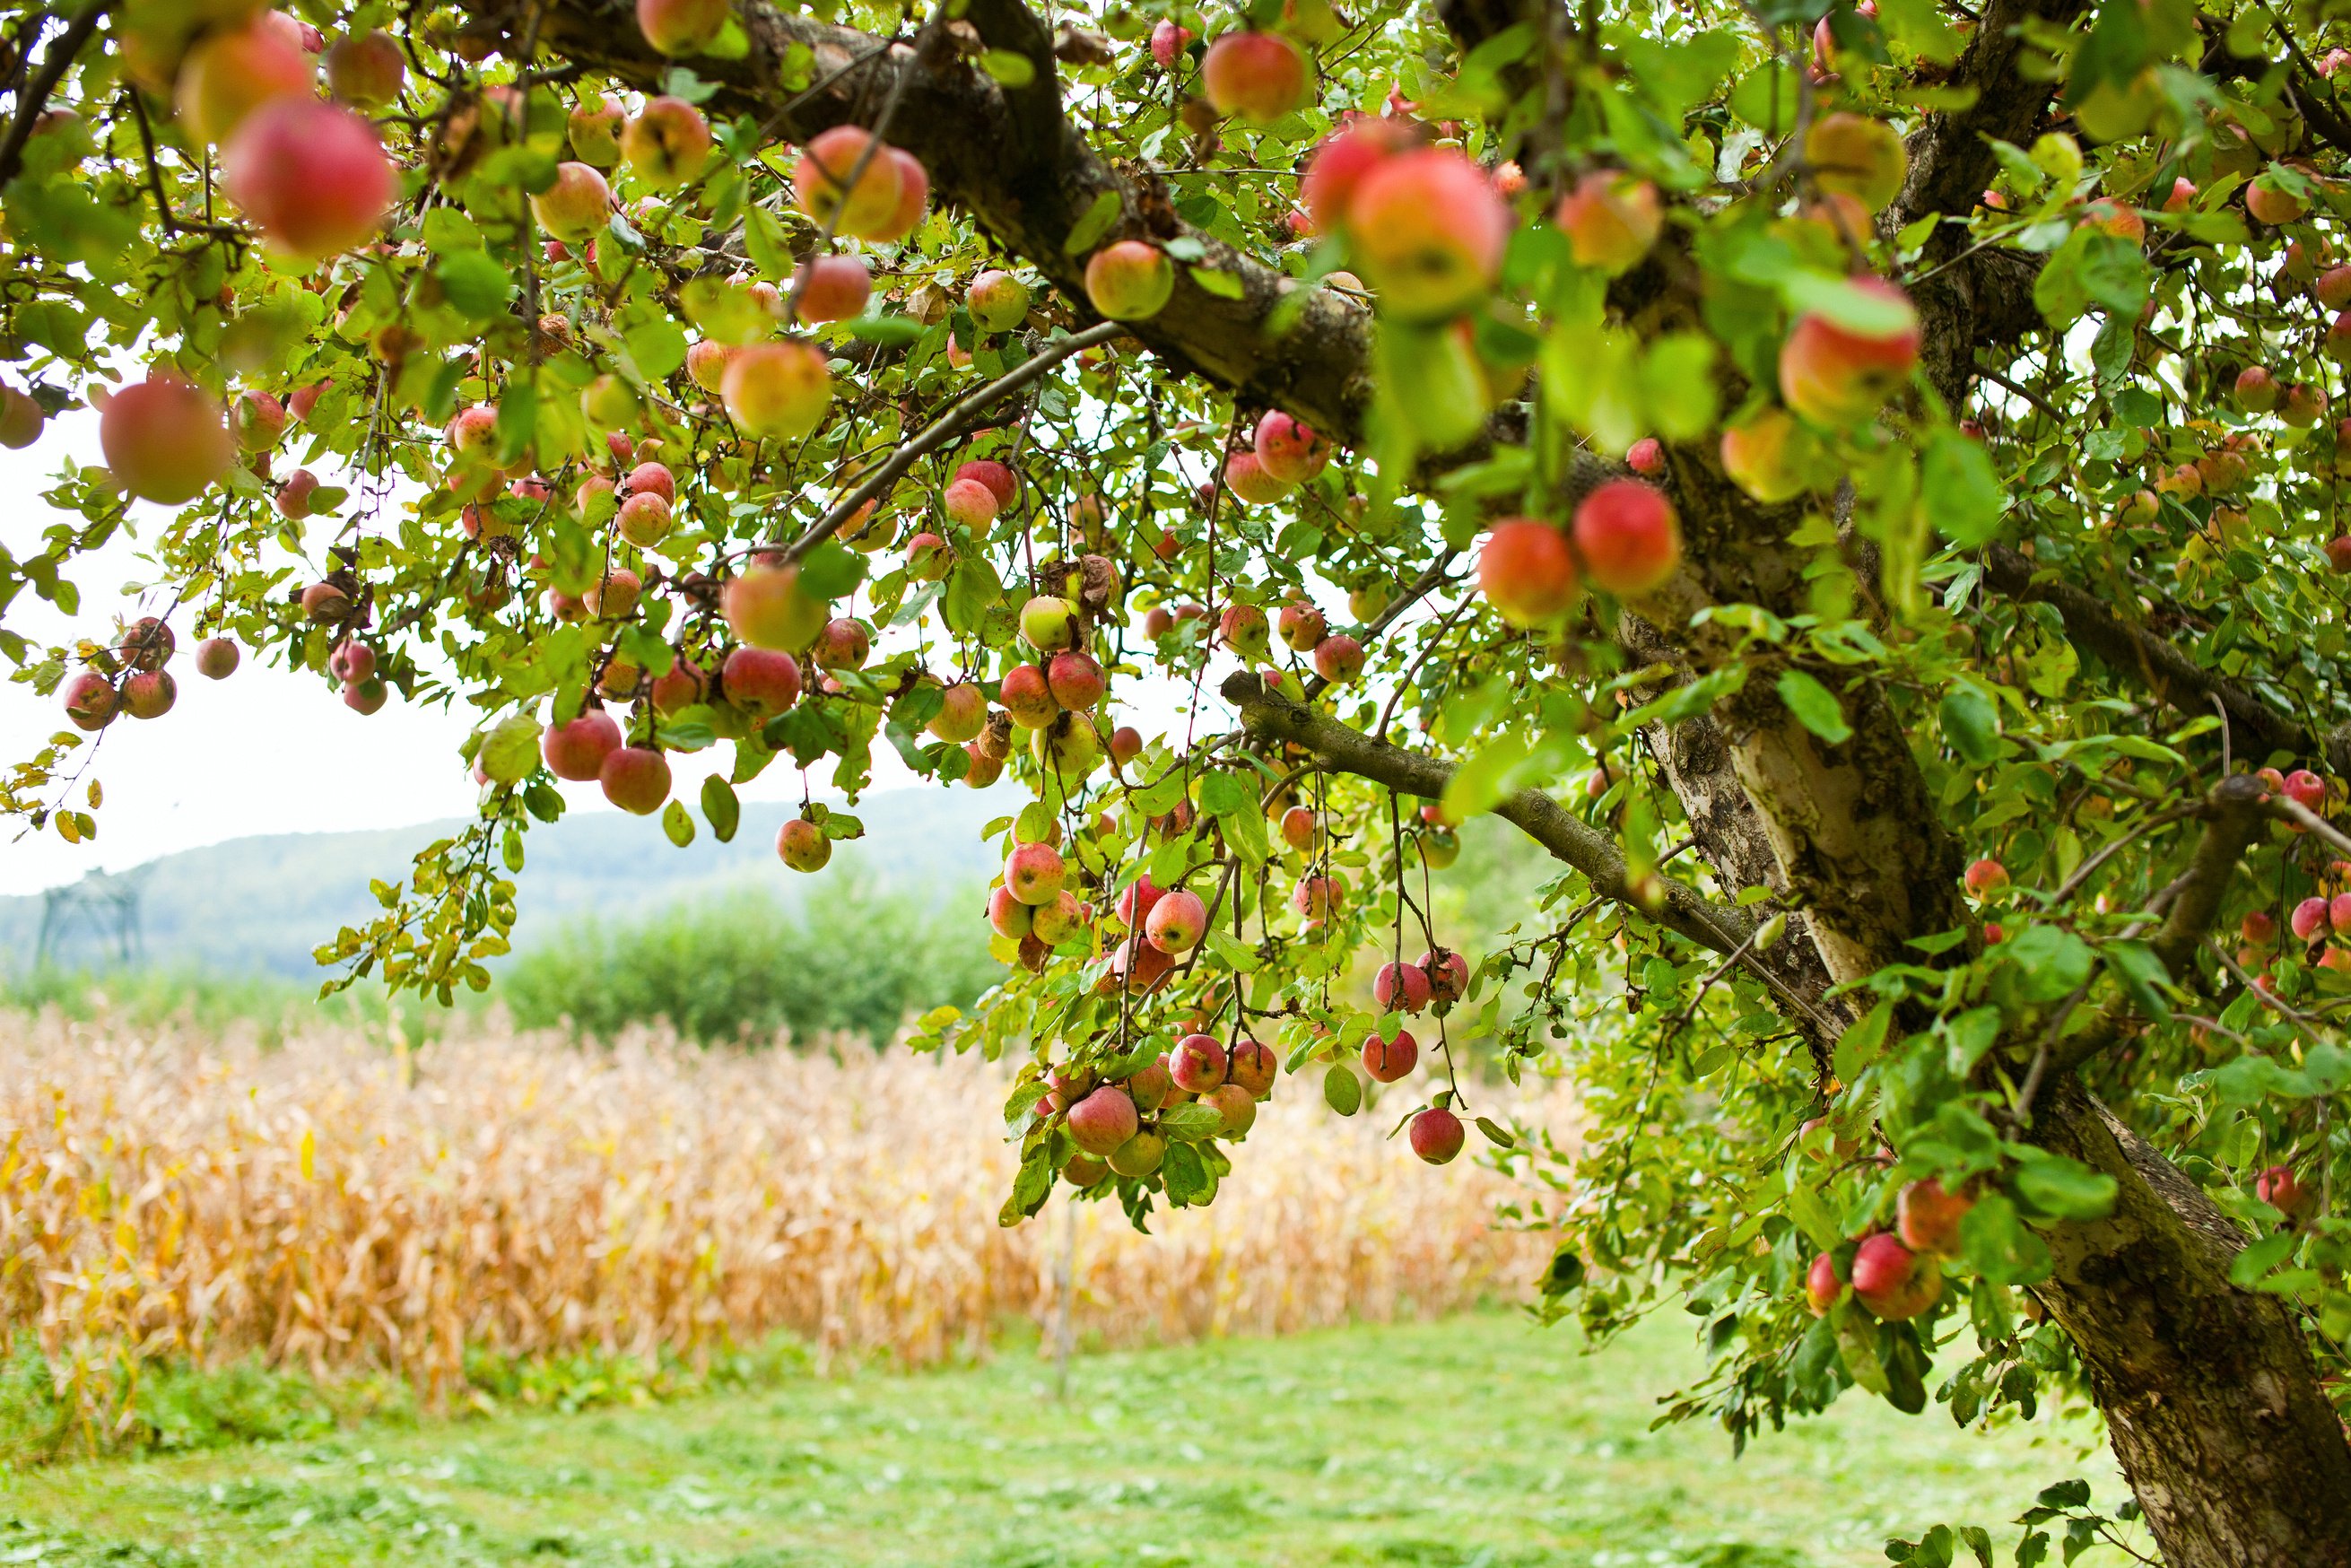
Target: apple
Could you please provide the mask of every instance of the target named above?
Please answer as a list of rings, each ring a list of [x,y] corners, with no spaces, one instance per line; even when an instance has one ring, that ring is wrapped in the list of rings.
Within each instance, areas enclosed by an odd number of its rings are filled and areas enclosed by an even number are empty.
[[[1395,1011],[1415,1015],[1426,1009],[1431,998],[1428,977],[1418,966],[1392,961],[1381,966],[1374,978],[1373,994],[1375,1004],[1383,1012]]]
[[[974,480],[985,486],[996,496],[999,509],[1013,505],[1019,492],[1019,481],[1011,469],[1003,463],[988,459],[965,461],[956,470],[953,477],[955,481]]]
[[[1132,929],[1142,920],[1145,920],[1166,891],[1153,884],[1146,873],[1123,891],[1114,908],[1117,921]]]
[[[1047,688],[1059,709],[1075,712],[1090,711],[1100,702],[1106,689],[1105,678],[1098,662],[1084,651],[1072,649],[1053,654],[1045,670]]]
[[[987,703],[984,693],[970,682],[955,682],[942,691],[942,706],[927,727],[935,739],[958,745],[976,739],[987,725]]]
[[[2009,874],[2003,864],[1996,859],[1986,857],[1976,860],[1966,868],[1964,881],[1968,893],[1981,899],[2009,883]]]
[[[1399,1028],[1393,1038],[1384,1040],[1375,1032],[1367,1037],[1362,1049],[1361,1059],[1365,1071],[1374,1081],[1383,1083],[1398,1082],[1414,1071],[1417,1063],[1418,1049],[1415,1037],[1407,1030]]]
[[[1164,68],[1171,68],[1196,36],[1190,29],[1177,26],[1174,21],[1163,19],[1155,25],[1149,37],[1149,51],[1155,62]]]
[[[1964,1188],[1956,1194],[1946,1190],[1938,1180],[1929,1176],[1908,1184],[1902,1189],[1897,1199],[1897,1231],[1903,1243],[1916,1252],[1951,1258],[1959,1255],[1960,1223],[1976,1201]]]
[[[1253,434],[1253,454],[1259,469],[1270,479],[1285,486],[1306,482],[1319,475],[1330,460],[1332,443],[1313,429],[1283,411],[1271,410],[1260,418]],[[1232,483],[1228,466],[1228,482]]]
[[[1415,134],[1405,123],[1390,118],[1361,119],[1321,144],[1313,153],[1300,184],[1300,193],[1315,231],[1325,234],[1345,223],[1355,190],[1368,173],[1392,157],[1415,145]],[[1334,280],[1343,275],[1334,273],[1325,277],[1325,287],[1337,287]]]
[[[216,144],[227,139],[257,108],[277,98],[307,98],[313,89],[313,63],[288,29],[274,25],[272,15],[263,13],[240,26],[208,33],[183,57],[175,84],[174,99],[178,116],[193,141]]]
[[[1092,307],[1106,319],[1124,321],[1145,319],[1157,314],[1172,298],[1176,275],[1171,259],[1155,246],[1143,240],[1122,240],[1098,249],[1088,261],[1083,277]]]
[[[541,227],[557,238],[569,245],[580,245],[605,227],[611,207],[611,193],[602,175],[587,162],[567,162],[559,164],[554,184],[529,198],[532,214]]]
[[[1051,695],[1047,674],[1035,664],[1024,664],[1007,673],[999,685],[999,698],[1013,723],[1026,729],[1040,730],[1051,724],[1061,713],[1058,701]]]
[[[1815,120],[1807,135],[1803,152],[1818,185],[1824,191],[1844,193],[1859,200],[1873,213],[1887,205],[1901,190],[1907,170],[1907,154],[1899,134],[1890,125],[1850,111],[1836,111]]]
[[[559,779],[581,782],[597,780],[605,759],[623,743],[619,726],[603,708],[590,706],[567,724],[549,726],[540,736],[541,758]]]
[[[406,59],[397,41],[380,27],[362,35],[347,36],[327,48],[324,54],[325,75],[333,96],[360,110],[381,110],[398,100],[404,83]]]
[[[872,276],[866,262],[860,256],[838,254],[812,258],[800,266],[795,286],[799,291],[799,319],[813,323],[852,319],[862,314],[871,298]]]
[[[2234,399],[2240,408],[2250,413],[2268,413],[2276,407],[2281,391],[2280,385],[2272,372],[2264,366],[2253,365],[2242,369],[2235,379],[2232,389]],[[2344,268],[2346,274],[2351,274],[2351,268]]]
[[[1108,751],[1114,767],[1122,767],[1136,758],[1142,752],[1144,745],[1140,732],[1132,726],[1121,726],[1113,730],[1107,744]]]
[[[1219,115],[1232,115],[1258,125],[1270,124],[1301,106],[1307,98],[1311,80],[1308,61],[1294,43],[1279,34],[1240,31],[1222,34],[1208,47],[1201,65],[1202,87],[1210,104]]]
[[[701,54],[718,38],[730,16],[728,0],[636,0],[635,10],[638,25],[647,43],[661,55],[675,57]]]
[[[626,620],[632,617],[643,588],[642,579],[635,571],[625,568],[612,568],[586,588],[581,597],[583,606],[592,617],[601,620]]]
[[[1780,354],[1780,387],[1789,407],[1802,417],[1825,425],[1846,425],[1873,416],[1909,376],[1917,361],[1920,330],[1915,310],[1899,287],[1871,275],[1855,278],[1853,287],[1886,304],[1886,324],[1860,329],[1842,323],[1815,309],[1800,318]]]
[[[299,604],[307,619],[316,624],[327,625],[341,622],[350,617],[352,607],[350,599],[342,588],[334,582],[322,580],[307,586],[300,595]]]
[[[1002,332],[1017,327],[1027,318],[1031,299],[1029,288],[1008,271],[992,268],[977,275],[967,291],[966,304],[975,322],[987,331]]]
[[[654,190],[667,190],[684,184],[699,174],[708,159],[713,142],[707,121],[697,109],[679,99],[664,96],[651,99],[638,116],[630,120],[621,135],[622,156],[639,178]]]
[[[338,680],[348,683],[363,681],[374,675],[378,669],[378,657],[371,646],[353,639],[347,639],[336,647],[329,660],[329,673]]]
[[[1032,918],[1032,929],[1035,936],[1049,946],[1056,946],[1084,931],[1088,908],[1066,886],[1054,901],[1036,907]]]
[[[758,724],[787,710],[796,703],[803,685],[798,663],[789,653],[756,645],[731,649],[720,667],[720,685],[728,703]]]
[[[956,479],[950,483],[941,496],[941,507],[950,520],[972,530],[984,530],[998,515],[999,504],[996,492],[987,485],[977,479]]]
[[[1228,1083],[1241,1089],[1254,1099],[1260,1100],[1268,1097],[1279,1071],[1280,1059],[1270,1048],[1257,1040],[1244,1038],[1235,1043],[1228,1053]]]
[[[2256,1196],[2264,1203],[2291,1218],[2300,1213],[2311,1201],[2314,1194],[2302,1184],[2291,1166],[2279,1165],[2265,1168],[2256,1178]]]
[[[617,517],[618,529],[623,538],[641,549],[649,549],[659,544],[672,530],[674,518],[671,506],[657,493],[647,492],[630,496],[620,507]]]
[[[2271,175],[2263,173],[2245,187],[2244,203],[2247,213],[2258,223],[2275,226],[2295,222],[2306,214],[2307,206],[2298,196],[2274,182]]]
[[[1287,497],[1295,486],[1274,477],[1264,466],[1255,451],[1244,449],[1228,454],[1224,469],[1224,480],[1227,487],[1238,500],[1251,505],[1270,504]]]
[[[1440,1166],[1448,1163],[1460,1154],[1466,1140],[1466,1132],[1459,1119],[1449,1110],[1441,1106],[1430,1106],[1415,1114],[1408,1124],[1407,1136],[1413,1153],[1426,1163]]]
[[[2298,769],[2285,777],[2283,793],[2314,812],[2324,810],[2327,792],[2325,781],[2308,769]]]
[[[1114,1154],[1137,1134],[1139,1124],[1135,1105],[1125,1090],[1116,1085],[1106,1084],[1097,1088],[1068,1109],[1065,1121],[1071,1138],[1086,1153],[1100,1156]]]
[[[225,636],[216,636],[201,642],[193,652],[194,666],[199,674],[211,680],[225,679],[235,671],[241,660],[241,652],[237,643]]]
[[[649,747],[622,746],[607,754],[598,775],[603,794],[611,804],[635,815],[648,815],[659,810],[669,796],[672,785],[672,771],[662,751]]]
[[[721,393],[729,414],[745,432],[756,437],[794,439],[810,434],[824,423],[832,398],[831,373],[822,352],[798,340],[747,344],[731,351],[721,382]]]
[[[65,684],[62,704],[70,721],[87,733],[99,730],[111,721],[119,706],[119,695],[113,685],[103,676],[94,672],[86,671]]]
[[[1470,980],[1468,961],[1460,952],[1446,949],[1434,949],[1422,955],[1417,966],[1428,978],[1432,1004],[1442,1009],[1459,999],[1467,991]]]
[[[1004,884],[1017,901],[1032,907],[1052,902],[1062,890],[1067,873],[1065,860],[1051,844],[1039,842],[1019,844],[1008,854],[1004,870]]]
[[[1226,1082],[1229,1058],[1217,1040],[1205,1033],[1192,1033],[1180,1039],[1167,1059],[1170,1076],[1177,1088],[1197,1095],[1210,1093]]]
[[[99,444],[108,467],[118,485],[133,496],[163,505],[180,505],[193,498],[221,476],[235,459],[234,444],[218,400],[171,371],[155,371],[143,381],[118,388],[105,402],[99,419]]]
[[[262,230],[271,243],[299,258],[319,261],[355,248],[373,238],[399,190],[399,181],[371,125],[350,109],[304,97],[281,97],[267,101],[250,113],[222,150],[222,189]]]
[[[585,93],[567,117],[567,136],[575,157],[601,170],[614,168],[622,161],[622,138],[628,117],[618,100],[597,92]]]
[[[1662,493],[1636,478],[1606,481],[1591,491],[1576,507],[1572,525],[1573,539],[1585,575],[1597,586],[1621,597],[1637,597],[1654,591],[1672,578],[1681,559],[1681,542],[1676,511]]]
[[[1348,225],[1353,258],[1361,266],[1386,311],[1405,319],[1426,320],[1456,316],[1480,298],[1497,278],[1511,225],[1510,212],[1475,163],[1455,150],[1428,148],[1403,152],[1376,163],[1357,183],[1348,205]]]
[[[1314,647],[1312,657],[1317,674],[1327,683],[1335,685],[1353,680],[1363,673],[1366,657],[1364,649],[1355,637],[1344,634],[1334,634],[1324,639]]]
[[[15,388],[0,388],[0,445],[14,450],[26,449],[37,441],[46,423],[47,414],[41,404],[28,394]]]
[[[795,168],[794,183],[802,208],[820,223],[830,223],[834,233],[864,238],[888,226],[898,210],[901,195],[901,164],[861,126],[837,125],[809,140]]]
[[[1076,787],[1099,766],[1102,756],[1100,739],[1092,725],[1081,721],[1078,716],[1065,713],[1050,726],[1031,732],[1029,750],[1040,772],[1063,791]]]
[[[813,873],[821,869],[829,862],[831,842],[819,824],[804,818],[794,818],[784,823],[778,835],[777,845],[778,856],[789,869],[804,873]]]
[[[1940,1297],[1943,1282],[1939,1266],[1933,1258],[1917,1255],[1892,1233],[1878,1232],[1862,1240],[1852,1264],[1852,1286],[1861,1304],[1883,1321],[1898,1322],[1918,1317],[1931,1308]]]
[[[893,242],[909,235],[921,225],[927,209],[929,181],[925,169],[914,155],[902,148],[885,148],[884,154],[895,164],[898,172],[900,194],[898,204],[889,218],[877,228],[861,237],[878,242]]]
[[[1809,1308],[1815,1317],[1826,1317],[1844,1294],[1845,1283],[1838,1275],[1834,1256],[1824,1252],[1815,1256],[1807,1272],[1805,1293]]]
[[[1267,618],[1262,609],[1252,604],[1234,603],[1227,607],[1219,617],[1218,637],[1221,643],[1247,661],[1264,659],[1270,652],[1270,633]]]
[[[1205,935],[1207,914],[1206,904],[1196,894],[1183,890],[1170,891],[1155,904],[1144,925],[1146,939],[1164,952],[1177,956],[1196,946]]]
[[[388,690],[383,680],[371,676],[368,680],[344,683],[341,688],[342,700],[346,706],[363,716],[370,716],[380,710],[388,699]]]
[[[1628,271],[1648,254],[1662,227],[1662,211],[1656,189],[1650,182],[1611,170],[1587,172],[1560,203],[1553,220],[1568,239],[1575,263],[1614,276]]]
[[[1079,640],[1079,623],[1075,608],[1065,599],[1041,595],[1029,598],[1022,606],[1019,619],[1019,634],[1030,647],[1043,653],[1074,647]]]
[[[1294,652],[1310,653],[1327,634],[1327,623],[1322,612],[1310,602],[1301,600],[1290,602],[1280,611],[1276,622],[1276,627],[1284,643]]]
[[[1256,1113],[1256,1098],[1244,1085],[1229,1082],[1201,1096],[1201,1103],[1218,1111],[1223,1119],[1218,1135],[1237,1137],[1246,1134],[1253,1124]]]
[[[1815,439],[1784,410],[1765,407],[1742,423],[1726,428],[1720,441],[1720,456],[1726,475],[1751,497],[1765,504],[1777,504],[1804,493],[1825,476],[1825,456]]]
[[[272,449],[281,436],[287,421],[286,410],[278,399],[264,391],[247,390],[240,392],[229,407],[230,428],[238,446],[249,454],[259,454]]]
[[[1575,602],[1579,590],[1576,570],[1565,534],[1547,522],[1516,517],[1497,521],[1479,553],[1477,569],[1480,591],[1508,623],[1523,628],[1543,627],[1557,622]]]

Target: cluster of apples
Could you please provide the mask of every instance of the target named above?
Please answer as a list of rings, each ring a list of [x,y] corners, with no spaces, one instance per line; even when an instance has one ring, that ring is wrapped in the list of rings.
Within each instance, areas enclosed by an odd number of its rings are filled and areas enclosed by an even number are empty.
[[[406,70],[400,47],[381,30],[343,38],[329,48],[317,28],[287,14],[232,1],[229,5],[172,8],[172,26],[148,27],[125,40],[131,74],[141,88],[173,103],[176,125],[195,149],[216,148],[222,189],[279,252],[304,261],[320,261],[362,246],[375,235],[400,189],[397,170],[363,110],[381,109],[398,100]],[[330,101],[318,95],[318,57],[323,54]]]
[[[1066,1067],[1051,1070],[1041,1113],[1060,1116],[1075,1150],[1062,1168],[1063,1178],[1081,1189],[1094,1186],[1115,1176],[1142,1180],[1158,1174],[1170,1142],[1163,1119],[1180,1105],[1199,1104],[1216,1112],[1219,1118],[1210,1136],[1239,1140],[1253,1126],[1258,1105],[1270,1098],[1280,1062],[1270,1047],[1244,1036],[1228,1046],[1214,1034],[1196,1031],[1181,1036],[1168,1051],[1124,1077],[1105,1082],[1093,1068]]]
[[[1849,1289],[1864,1308],[1884,1322],[1907,1321],[1926,1313],[1940,1300],[1944,1285],[1943,1264],[1960,1254],[1960,1225],[1976,1200],[1970,1188],[1948,1192],[1937,1179],[1928,1176],[1904,1186],[1897,1197],[1896,1227],[1891,1231],[1875,1229],[1862,1238],[1846,1261],[1835,1250],[1816,1255],[1808,1270],[1805,1287],[1806,1301],[1815,1315],[1826,1317]]]
[[[68,720],[84,732],[102,731],[120,713],[140,720],[156,719],[171,710],[176,701],[176,684],[168,668],[176,650],[176,638],[170,626],[158,617],[141,617],[122,628],[113,647],[90,652],[81,671],[62,685],[62,702]],[[199,642],[193,657],[196,670],[208,679],[225,679],[236,669],[241,658],[239,646],[230,638],[216,636]]]

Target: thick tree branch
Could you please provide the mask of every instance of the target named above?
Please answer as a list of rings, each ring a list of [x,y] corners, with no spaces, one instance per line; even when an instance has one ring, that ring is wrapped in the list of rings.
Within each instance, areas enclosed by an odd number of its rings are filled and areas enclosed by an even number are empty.
[[[2200,665],[2170,641],[2125,620],[2093,594],[2050,577],[2037,575],[2032,562],[2013,549],[1994,543],[1982,557],[1986,584],[2007,598],[2050,604],[2059,612],[2070,640],[2082,651],[2094,653],[2121,675],[2135,679],[2158,699],[2189,716],[2209,712],[2216,700],[2225,712],[2238,755],[2265,757],[2277,754],[2327,762],[2337,771],[2346,771],[2351,754],[2338,737],[2321,737],[2245,689]]]
[[[1684,883],[1660,877],[1665,901],[1653,911],[1637,898],[1627,865],[1614,841],[1576,818],[1544,793],[1526,789],[1498,805],[1496,813],[1517,825],[1556,858],[1584,874],[1597,892],[1717,952],[1729,955],[1750,936],[1757,922],[1747,912],[1711,901]],[[1254,672],[1241,671],[1225,680],[1220,695],[1240,713],[1242,725],[1252,737],[1301,747],[1326,768],[1367,779],[1404,794],[1432,800],[1441,799],[1456,768],[1447,762],[1377,740],[1270,689]]]

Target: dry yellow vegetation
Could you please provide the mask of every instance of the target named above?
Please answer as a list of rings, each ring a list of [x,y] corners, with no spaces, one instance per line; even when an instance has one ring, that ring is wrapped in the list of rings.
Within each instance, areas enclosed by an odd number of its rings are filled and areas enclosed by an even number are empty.
[[[882,1354],[914,1364],[978,1351],[1008,1319],[1058,1327],[1058,1270],[1072,1240],[1058,1197],[1040,1218],[1007,1231],[996,1220],[1015,1162],[1002,1136],[1003,1070],[977,1061],[888,1054],[705,1051],[642,1030],[602,1050],[488,1025],[409,1052],[357,1031],[313,1031],[267,1051],[247,1040],[0,1014],[0,1323],[35,1333],[57,1375],[166,1359],[208,1365],[252,1354],[319,1375],[396,1372],[433,1403],[459,1392],[467,1345],[520,1356],[576,1351],[695,1354],[785,1330],[826,1356]],[[1136,1234],[1114,1204],[1075,1205],[1073,1331],[1081,1343],[1128,1344],[1440,1313],[1489,1296],[1521,1297],[1549,1253],[1544,1241],[1492,1224],[1510,1181],[1467,1159],[1438,1171],[1417,1164],[1378,1111],[1340,1120],[1310,1085],[1282,1082],[1211,1209],[1154,1216],[1151,1236]],[[1509,1108],[1528,1120],[1565,1126],[1568,1102],[1559,1091]],[[136,1382],[110,1375],[89,1386],[120,1392]]]

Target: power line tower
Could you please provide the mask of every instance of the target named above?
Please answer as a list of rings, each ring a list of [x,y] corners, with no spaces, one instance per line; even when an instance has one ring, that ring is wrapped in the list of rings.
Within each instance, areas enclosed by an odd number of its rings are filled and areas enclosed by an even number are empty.
[[[144,951],[141,908],[141,877],[96,872],[71,884],[50,889],[46,893],[35,962],[36,970],[45,970],[57,962],[77,932],[86,932],[103,949],[111,947],[113,960],[125,967],[144,960]]]

